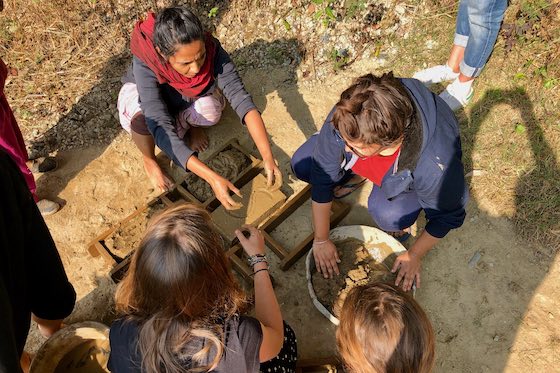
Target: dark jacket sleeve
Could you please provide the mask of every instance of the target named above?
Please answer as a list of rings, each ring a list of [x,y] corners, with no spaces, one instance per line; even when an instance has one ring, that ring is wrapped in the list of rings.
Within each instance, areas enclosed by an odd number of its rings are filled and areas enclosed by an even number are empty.
[[[430,177],[425,174],[420,182],[423,186],[417,190],[419,201],[425,212],[427,220],[425,230],[431,235],[438,238],[442,238],[452,229],[460,227],[463,223],[466,216],[466,212],[465,207],[468,200],[468,189],[465,183],[463,166],[460,159],[455,156],[444,165],[442,163],[443,170],[439,169],[440,174],[436,176],[435,174]],[[440,168],[437,164],[434,167]]]
[[[319,132],[316,146],[313,152],[311,169],[310,182],[312,186],[312,200],[319,203],[327,203],[333,200],[335,185],[343,178],[345,171],[342,166],[344,158],[344,146],[342,142],[338,141],[332,122],[332,110]]]
[[[195,152],[187,146],[183,139],[179,138],[176,132],[175,123],[175,119],[171,115],[162,94],[160,85],[154,73],[142,62],[137,57],[133,57],[133,73],[140,99],[140,106],[145,117],[148,128],[154,139],[157,146],[161,149],[178,165],[185,169],[187,161]]]
[[[249,93],[246,90],[234,64],[229,55],[222,47],[218,40],[214,39],[216,43],[217,50],[216,52],[214,72],[217,80],[217,85],[223,92],[226,98],[243,123],[245,115],[250,111],[256,108]]]

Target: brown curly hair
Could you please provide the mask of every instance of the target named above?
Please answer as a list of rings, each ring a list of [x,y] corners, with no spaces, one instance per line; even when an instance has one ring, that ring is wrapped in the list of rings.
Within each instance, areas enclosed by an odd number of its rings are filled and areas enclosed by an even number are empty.
[[[354,142],[359,142],[370,145],[374,144],[384,146],[389,146],[394,144],[402,138],[406,128],[415,117],[415,109],[407,90],[399,80],[390,72],[379,77],[369,74],[360,77],[348,88],[342,93],[340,99],[336,105],[333,120],[334,127],[338,130],[345,139]]]

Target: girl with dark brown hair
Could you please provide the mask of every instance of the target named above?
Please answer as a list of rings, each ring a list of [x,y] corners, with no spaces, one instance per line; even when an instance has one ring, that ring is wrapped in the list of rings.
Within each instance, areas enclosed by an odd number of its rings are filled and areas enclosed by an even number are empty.
[[[380,283],[353,288],[344,302],[340,317],[340,324],[336,334],[339,352],[350,372],[355,373],[430,373],[433,367],[435,352],[435,340],[431,323],[423,310],[413,298],[393,285]]]
[[[246,297],[234,279],[221,239],[214,227],[206,210],[196,206],[185,204],[165,211],[150,222],[145,236],[133,257],[129,271],[117,290],[115,304],[124,317],[113,323],[110,334],[111,352],[108,367],[113,373],[130,372],[246,372],[294,372],[297,353],[294,333],[283,321],[268,272],[268,265],[264,251],[264,239],[259,230],[250,226],[243,227],[251,235],[247,239],[240,230],[235,231],[254,269],[255,309],[256,318],[239,315],[246,303]]]

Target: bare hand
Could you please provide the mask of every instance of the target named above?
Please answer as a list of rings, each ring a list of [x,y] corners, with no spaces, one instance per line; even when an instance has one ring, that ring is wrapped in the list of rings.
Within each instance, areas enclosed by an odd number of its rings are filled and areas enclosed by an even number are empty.
[[[274,186],[279,189],[282,184],[282,174],[280,170],[277,165],[277,162],[272,158],[264,160],[264,168],[267,179],[267,186],[270,187]]]
[[[314,244],[312,248],[316,267],[319,273],[323,274],[324,278],[332,278],[335,274],[339,276],[339,271],[337,263],[340,263],[340,261],[336,247],[332,241],[328,240],[319,244]]]
[[[260,230],[250,225],[245,225],[240,229],[235,230],[235,233],[241,245],[248,256],[259,254],[264,254],[265,252],[264,238]],[[250,237],[246,238],[243,233],[242,230],[250,232]]]
[[[216,174],[216,177],[212,178],[209,182],[212,189],[217,199],[219,200],[226,210],[232,210],[239,209],[243,204],[234,201],[230,194],[230,190],[241,198],[242,196],[238,188],[235,187],[231,182],[224,178]]]
[[[420,287],[420,282],[421,260],[419,259],[408,251],[398,256],[393,266],[391,272],[394,273],[398,270],[397,278],[395,283],[398,287],[402,280],[402,287],[404,291],[409,291],[412,287],[415,281],[417,289]]]

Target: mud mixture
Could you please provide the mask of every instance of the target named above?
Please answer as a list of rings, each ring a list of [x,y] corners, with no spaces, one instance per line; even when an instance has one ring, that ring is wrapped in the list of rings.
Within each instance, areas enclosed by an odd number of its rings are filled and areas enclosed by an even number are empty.
[[[251,162],[249,158],[239,150],[234,148],[230,148],[220,152],[214,157],[206,162],[206,165],[221,176],[231,181],[237,177]],[[213,191],[208,183],[193,173],[189,173],[185,180],[181,185],[191,193],[196,198],[202,203],[206,201],[213,196]]]
[[[72,373],[76,372],[87,373],[103,373],[108,372],[107,367],[107,363],[109,356],[109,344],[108,340],[102,341],[94,340],[90,340],[80,344],[67,353],[59,363],[53,373]]]
[[[223,206],[219,206],[211,215],[213,220],[222,234],[231,242],[236,237],[234,231],[239,228],[244,224],[257,225],[265,219],[269,214],[286,200],[286,196],[279,190],[269,189],[267,186],[267,178],[259,173],[255,178],[241,188],[241,193],[243,197],[240,202],[242,207],[238,209],[228,211]],[[234,195],[236,201],[239,199]]]
[[[116,229],[111,235],[104,240],[105,245],[110,252],[123,258],[138,247],[145,233],[148,221],[158,212],[166,208],[166,206],[163,202],[158,201],[130,220]]]
[[[313,268],[312,280],[314,291],[319,301],[334,315],[338,317],[343,303],[349,291],[355,287],[369,283],[380,281],[388,281],[395,277],[389,270],[386,265],[375,260],[369,253],[363,241],[356,239],[351,238],[334,242],[339,252],[339,256],[341,261],[338,265],[340,275],[330,279],[326,279]]]

